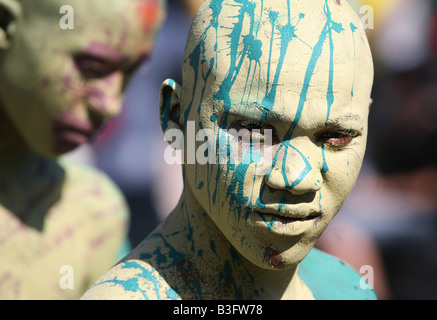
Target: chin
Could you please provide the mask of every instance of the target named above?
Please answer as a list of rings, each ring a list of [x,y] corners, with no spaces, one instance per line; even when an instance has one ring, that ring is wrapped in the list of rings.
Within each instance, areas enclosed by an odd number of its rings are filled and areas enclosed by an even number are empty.
[[[269,270],[287,270],[295,268],[306,256],[313,247],[312,243],[305,244],[299,242],[295,243],[283,243],[280,245],[275,245],[271,244],[267,245],[257,244],[253,244],[244,248],[235,246],[235,249],[238,251],[239,255],[252,264],[262,269]],[[251,249],[256,247],[257,250]]]
[[[67,147],[61,149],[52,147],[51,149],[49,145],[43,145],[45,146],[38,145],[34,146],[30,145],[31,150],[32,150],[38,155],[44,158],[51,159],[55,159],[75,149],[73,146]]]

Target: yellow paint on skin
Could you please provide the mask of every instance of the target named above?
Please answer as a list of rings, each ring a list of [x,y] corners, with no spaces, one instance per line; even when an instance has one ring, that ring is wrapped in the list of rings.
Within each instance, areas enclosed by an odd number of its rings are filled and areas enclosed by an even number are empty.
[[[9,0],[0,2],[2,13],[9,13],[9,21],[2,21],[0,33],[0,275],[0,299],[77,299],[100,276],[119,260],[126,242],[129,219],[128,208],[120,191],[106,175],[92,168],[71,163],[60,156],[88,141],[103,123],[120,112],[122,92],[136,66],[152,52],[155,36],[164,18],[165,2],[160,0],[101,0],[91,1],[73,0],[68,3],[74,10],[74,30],[63,30],[59,23],[62,16],[59,11],[62,4],[55,0]],[[69,276],[72,282],[66,287],[63,278]],[[65,275],[64,270],[70,270],[73,274]]]
[[[360,170],[366,145],[368,112],[373,76],[372,58],[364,31],[359,28],[359,19],[351,7],[343,1],[289,1],[285,0],[243,1],[205,1],[195,16],[186,49],[182,87],[171,80],[164,81],[161,92],[161,119],[164,130],[183,129],[188,140],[189,123],[195,123],[195,130],[206,129],[213,131],[217,141],[230,138],[229,129],[257,127],[274,130],[273,159],[246,163],[241,158],[235,163],[220,163],[218,152],[214,164],[184,164],[184,190],[179,204],[162,224],[120,263],[99,279],[84,295],[83,299],[178,299],[311,299],[315,296],[297,272],[300,264],[345,201],[353,186]],[[186,149],[193,142],[185,140],[185,160],[194,151]],[[341,274],[332,273],[332,279],[341,279]],[[355,283],[348,283],[348,288],[356,287]],[[205,142],[197,141],[196,148]]]
[[[22,198],[19,206],[14,206],[14,213],[8,205],[0,207],[0,255],[2,259],[0,266],[0,299],[76,299],[104,272],[116,262],[125,240],[128,223],[128,209],[119,191],[107,177],[91,169],[62,161],[59,168],[55,163],[49,164],[48,174],[55,182],[53,188],[50,181],[38,182],[38,189],[31,194],[34,188],[27,186],[21,189],[34,196],[27,200]],[[72,266],[73,289],[60,287],[63,275],[60,271],[62,266]],[[25,220],[20,219],[25,214]]]

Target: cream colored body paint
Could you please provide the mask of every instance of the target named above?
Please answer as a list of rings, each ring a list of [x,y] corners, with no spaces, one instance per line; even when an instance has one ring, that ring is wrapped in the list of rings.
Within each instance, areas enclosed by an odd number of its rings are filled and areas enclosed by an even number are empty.
[[[195,16],[186,49],[181,87],[172,80],[164,82],[161,92],[161,122],[164,130],[185,130],[184,159],[189,160],[204,141],[190,141],[188,129],[194,123],[196,132],[207,129],[214,133],[212,144],[217,144],[212,163],[186,162],[183,167],[184,177],[184,191],[178,206],[160,226],[125,259],[106,274],[84,295],[85,299],[116,298],[173,299],[303,299],[321,298],[314,293],[325,284],[304,282],[299,272],[300,264],[345,201],[357,178],[365,152],[370,95],[373,79],[372,58],[365,34],[353,9],[344,1],[290,1],[284,0],[230,1],[206,1]],[[246,129],[246,134],[265,142],[264,129],[272,132],[272,159],[267,159],[250,149],[233,163],[228,153],[220,163],[220,140],[229,141],[235,138],[231,130]],[[350,293],[359,285],[337,269],[325,270],[345,292]]]
[[[129,218],[125,201],[119,190],[102,172],[58,159],[60,156],[88,141],[106,120],[118,114],[121,108],[122,91],[135,67],[151,54],[156,33],[164,17],[164,2],[159,0],[103,0],[91,1],[73,0],[68,3],[74,11],[74,30],[60,28],[60,9],[63,4],[55,0],[9,0],[0,2],[2,17],[0,32],[0,273],[0,299],[78,299],[99,276],[123,257],[123,246],[126,241]]]

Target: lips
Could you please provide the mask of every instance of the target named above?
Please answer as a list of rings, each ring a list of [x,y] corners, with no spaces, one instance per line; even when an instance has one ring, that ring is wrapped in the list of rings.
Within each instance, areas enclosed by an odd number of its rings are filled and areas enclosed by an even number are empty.
[[[269,206],[260,210],[256,209],[251,216],[249,223],[260,230],[265,230],[262,232],[274,233],[283,236],[296,236],[305,234],[310,230],[317,227],[318,221],[322,220],[322,213],[318,210],[312,210],[309,208],[300,208],[297,206],[286,206],[278,210],[278,206],[276,204],[276,209],[271,208],[274,206],[270,205]]]
[[[294,221],[303,220],[301,221],[316,219],[314,218],[319,218],[322,216],[322,212],[319,210],[314,210],[310,208],[302,208],[294,206],[285,206],[278,211],[278,205],[272,206],[274,205],[268,205],[265,209],[259,210],[255,210],[260,214],[265,214],[275,216],[278,220],[291,221],[296,220]]]
[[[64,153],[70,151],[83,144],[89,141],[89,140],[96,130],[96,128],[91,122],[79,121],[68,117],[64,118],[58,119],[53,122],[53,130],[55,139],[55,143],[54,148],[57,153]]]

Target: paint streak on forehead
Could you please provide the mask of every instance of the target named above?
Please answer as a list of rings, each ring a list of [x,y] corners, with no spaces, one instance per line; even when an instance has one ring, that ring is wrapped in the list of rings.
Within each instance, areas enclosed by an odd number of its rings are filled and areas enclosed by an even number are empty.
[[[235,87],[243,94],[242,102],[250,102],[255,95],[257,100],[265,109],[267,114],[274,106],[278,95],[277,88],[284,81],[290,86],[290,71],[297,76],[295,85],[302,86],[297,117],[301,112],[307,100],[309,87],[318,84],[323,77],[321,89],[326,91],[328,118],[334,99],[334,84],[338,78],[345,84],[345,70],[349,78],[356,78],[355,66],[361,64],[364,68],[371,67],[371,58],[355,40],[359,21],[352,8],[338,7],[328,0],[321,0],[308,4],[287,0],[272,0],[256,2],[248,0],[222,1],[218,0],[204,4],[193,24],[192,38],[188,42],[186,61],[189,65],[184,66],[195,81],[193,89],[195,93],[198,80],[207,80],[206,75],[214,74],[215,81],[219,84],[219,89],[215,94],[215,99],[224,102],[226,111],[230,111],[231,91]],[[349,79],[347,86],[353,86],[354,79]],[[328,88],[322,89],[324,81],[328,81]],[[362,58],[365,63],[358,63],[358,54]],[[240,91],[239,81],[247,90]],[[264,84],[256,83],[261,79]]]
[[[142,31],[143,29],[144,34],[148,35],[155,30],[162,19],[163,13],[163,6],[160,0],[143,0],[138,3],[138,12],[142,26]]]

